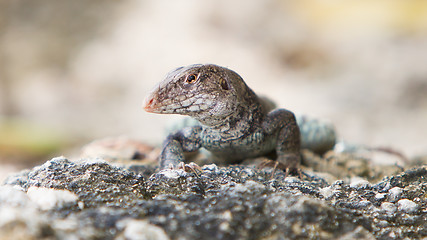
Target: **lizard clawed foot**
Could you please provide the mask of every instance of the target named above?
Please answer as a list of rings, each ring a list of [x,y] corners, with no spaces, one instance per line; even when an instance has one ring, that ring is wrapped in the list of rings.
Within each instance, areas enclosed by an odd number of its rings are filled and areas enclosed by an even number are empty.
[[[196,176],[199,176],[197,172],[197,171],[201,172],[202,171],[201,167],[196,164],[197,163],[192,162],[185,164],[184,162],[180,162],[176,168],[171,165],[170,164],[169,168],[174,169],[178,169],[182,170],[186,172],[192,172],[196,174]]]
[[[298,168],[289,166],[285,166],[285,165],[277,161],[270,160],[266,159],[267,160],[263,160],[257,167],[257,168],[262,169],[266,167],[273,167],[273,170],[270,177],[271,179],[273,178],[277,168],[281,169],[281,170],[285,171],[285,178],[288,176],[291,171],[296,171],[300,179],[304,179],[302,177],[301,170]]]
[[[188,172],[193,172],[198,178],[199,176],[198,171],[202,172],[202,171],[201,167],[194,163],[193,162],[186,164],[183,162],[181,162],[177,164],[173,164],[171,163],[169,164],[158,172],[160,174],[166,175],[169,177],[175,178],[181,176],[186,176]]]
[[[303,179],[302,177],[301,170],[299,168],[295,168],[287,167],[283,170],[285,171],[285,178],[286,178],[291,170],[296,171],[298,175],[299,179],[303,180],[301,179]]]

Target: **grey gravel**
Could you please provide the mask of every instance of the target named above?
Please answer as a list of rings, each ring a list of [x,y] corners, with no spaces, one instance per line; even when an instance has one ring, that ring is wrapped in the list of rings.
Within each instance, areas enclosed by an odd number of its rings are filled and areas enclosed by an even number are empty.
[[[402,188],[398,187],[394,187],[388,191],[389,195],[388,196],[390,202],[397,202],[401,197],[403,191]]]
[[[417,211],[418,209],[418,204],[408,199],[401,199],[397,202],[398,208],[398,210],[408,213],[413,213]]]
[[[284,172],[276,171],[273,176],[270,168],[260,169],[244,165],[222,167],[214,164],[203,166],[201,171],[168,170],[157,172],[155,167],[130,161],[120,167],[98,159],[81,159],[75,162],[64,158],[55,158],[42,165],[22,172],[8,178],[0,189],[0,233],[7,239],[16,239],[22,236],[28,239],[214,239],[419,239],[427,237],[426,214],[427,167],[415,168],[394,176],[389,176],[377,183],[361,181],[351,183],[341,180],[330,183],[308,171],[304,171],[303,180],[289,175],[286,179]],[[41,205],[32,195],[33,191],[45,193],[50,202]]]

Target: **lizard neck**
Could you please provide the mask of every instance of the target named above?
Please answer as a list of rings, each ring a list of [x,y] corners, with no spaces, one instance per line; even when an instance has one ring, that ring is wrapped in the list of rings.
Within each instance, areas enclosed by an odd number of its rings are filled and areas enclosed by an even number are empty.
[[[238,107],[238,109],[228,116],[219,119],[211,118],[208,120],[198,119],[202,124],[204,128],[225,135],[239,137],[246,134],[252,132],[252,128],[259,126],[263,119],[263,111],[261,105],[257,104],[252,104],[250,105],[242,105]]]
[[[244,85],[239,89],[237,97],[233,100],[225,97],[222,100],[224,105],[231,109],[228,115],[218,115],[214,112],[206,112],[203,114],[198,114],[192,116],[204,125],[205,129],[209,129],[218,132],[228,133],[235,132],[245,132],[256,126],[262,121],[265,114],[265,110],[259,99],[252,90],[245,85]]]

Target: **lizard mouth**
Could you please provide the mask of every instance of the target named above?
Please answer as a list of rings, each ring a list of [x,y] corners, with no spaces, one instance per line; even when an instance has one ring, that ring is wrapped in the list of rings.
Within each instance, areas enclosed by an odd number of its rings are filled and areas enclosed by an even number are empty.
[[[209,106],[202,103],[210,102],[202,98],[198,99],[190,98],[181,95],[164,97],[164,92],[156,90],[147,95],[143,102],[142,106],[145,111],[150,113],[165,114],[174,114],[189,115],[193,113],[197,113],[201,111],[205,111]]]
[[[157,92],[153,92],[155,93],[151,93],[144,99],[143,104],[143,109],[147,112],[151,113],[166,114],[170,113],[168,114],[176,113],[178,107],[174,105],[172,100],[170,99],[163,99],[159,97],[159,93]]]
[[[158,102],[156,101],[156,97],[151,94],[144,99],[143,103],[143,107],[145,111],[152,113],[156,113],[158,109]]]

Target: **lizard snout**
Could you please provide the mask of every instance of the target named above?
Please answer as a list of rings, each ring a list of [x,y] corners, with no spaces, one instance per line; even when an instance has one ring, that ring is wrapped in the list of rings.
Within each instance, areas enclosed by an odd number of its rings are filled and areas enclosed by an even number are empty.
[[[145,111],[150,112],[155,112],[155,109],[158,107],[154,106],[157,104],[156,98],[157,97],[152,94],[150,94],[144,99],[143,103],[143,107]]]

